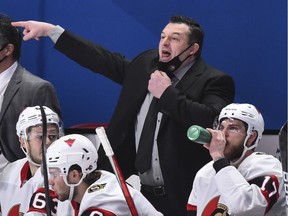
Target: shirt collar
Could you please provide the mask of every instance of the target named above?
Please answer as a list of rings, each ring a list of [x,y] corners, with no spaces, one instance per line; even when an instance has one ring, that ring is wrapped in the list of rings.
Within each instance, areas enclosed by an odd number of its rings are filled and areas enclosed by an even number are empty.
[[[178,80],[181,80],[182,78],[190,68],[194,65],[195,61],[192,62],[186,66],[182,68],[175,71],[174,74]]]
[[[16,60],[11,66],[4,71],[0,73],[0,86],[2,83],[6,83],[7,80],[8,82],[11,78],[18,65],[18,63]]]

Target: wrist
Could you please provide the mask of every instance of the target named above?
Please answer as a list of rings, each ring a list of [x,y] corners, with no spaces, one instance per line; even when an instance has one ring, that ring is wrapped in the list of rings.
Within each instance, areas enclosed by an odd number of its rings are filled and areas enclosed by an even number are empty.
[[[215,154],[211,154],[211,156],[214,162],[220,159],[225,158],[223,154],[217,153]]]
[[[213,160],[215,162],[221,159],[225,159],[224,156],[216,156],[218,157],[214,157]]]
[[[47,34],[51,39],[55,44],[59,38],[64,31],[65,31],[61,26],[57,25],[58,26],[53,26],[48,30]]]
[[[221,158],[217,159],[219,160],[214,160],[213,167],[215,169],[216,173],[220,171],[221,169],[230,165],[230,163],[223,157]]]

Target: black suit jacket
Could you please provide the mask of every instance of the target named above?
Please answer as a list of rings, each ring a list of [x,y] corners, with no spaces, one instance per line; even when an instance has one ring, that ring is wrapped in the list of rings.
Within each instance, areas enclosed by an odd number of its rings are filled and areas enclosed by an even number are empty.
[[[218,70],[207,65],[199,58],[195,63],[178,83],[176,87],[169,86],[159,100],[163,116],[157,140],[158,144],[161,170],[162,170],[169,202],[164,208],[168,208],[172,215],[186,215],[186,206],[196,172],[205,164],[211,160],[209,153],[203,146],[189,141],[186,134],[189,127],[194,124],[206,127],[211,127],[215,118],[219,113],[223,107],[232,102],[234,98],[234,83],[231,77]],[[95,72],[103,75],[122,85],[121,93],[116,107],[107,130],[107,134],[119,163],[126,178],[133,174],[138,174],[134,166],[136,153],[135,146],[135,134],[134,127],[136,118],[147,92],[148,81],[152,72],[157,68],[158,54],[158,50],[149,50],[139,55],[131,61],[126,60],[123,56],[110,52],[95,44],[73,35],[66,30],[60,37],[54,47],[83,66]],[[99,162],[99,166],[103,165]]]
[[[32,74],[20,65],[18,65],[10,81],[4,94],[4,97],[0,114],[0,143],[1,151],[7,159],[11,162],[16,160],[25,156],[23,152],[20,147],[19,139],[16,133],[16,124],[18,120],[20,114],[26,107],[40,105],[49,107],[59,115],[61,116],[60,110],[60,106],[58,100],[55,90],[51,83],[36,76]]]

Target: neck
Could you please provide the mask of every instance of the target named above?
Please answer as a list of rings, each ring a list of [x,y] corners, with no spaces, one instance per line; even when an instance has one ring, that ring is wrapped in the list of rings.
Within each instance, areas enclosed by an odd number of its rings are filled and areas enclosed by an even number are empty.
[[[81,203],[83,197],[88,187],[88,186],[85,182],[81,181],[83,182],[79,185],[75,187],[73,200],[77,202],[77,203]]]
[[[243,155],[239,158],[233,161],[231,161],[231,165],[235,166],[237,169],[241,163],[249,156],[253,153],[253,150],[247,150],[244,155]]]
[[[181,69],[192,63],[195,59],[195,57],[196,56],[192,55],[190,56],[186,59],[184,60],[186,61],[183,61],[182,65],[178,68]]]
[[[0,62],[0,73],[1,73],[6,70],[13,65],[13,64],[17,61],[13,59],[8,56],[7,58],[3,60],[3,62]],[[1,58],[0,60],[1,61]]]
[[[39,166],[34,165],[33,163],[29,162],[30,171],[32,176],[34,176],[36,172],[39,167]]]

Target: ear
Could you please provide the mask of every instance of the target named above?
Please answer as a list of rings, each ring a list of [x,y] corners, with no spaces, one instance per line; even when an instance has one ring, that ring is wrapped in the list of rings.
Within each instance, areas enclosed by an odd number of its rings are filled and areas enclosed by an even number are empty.
[[[190,52],[190,54],[194,54],[198,52],[197,51],[199,50],[199,44],[198,43],[194,43],[191,47]]]
[[[69,183],[75,184],[78,183],[81,178],[81,176],[82,174],[78,171],[75,169],[74,169],[70,171],[69,174]]]
[[[258,135],[256,131],[253,131],[249,138],[248,137],[247,144],[246,143],[247,147],[250,147],[255,141],[256,140]]]
[[[6,56],[8,56],[12,54],[14,50],[14,45],[9,43],[4,50],[6,50]]]
[[[20,147],[21,147],[25,148],[26,146],[25,145],[25,141],[23,137],[21,136],[19,137]]]

